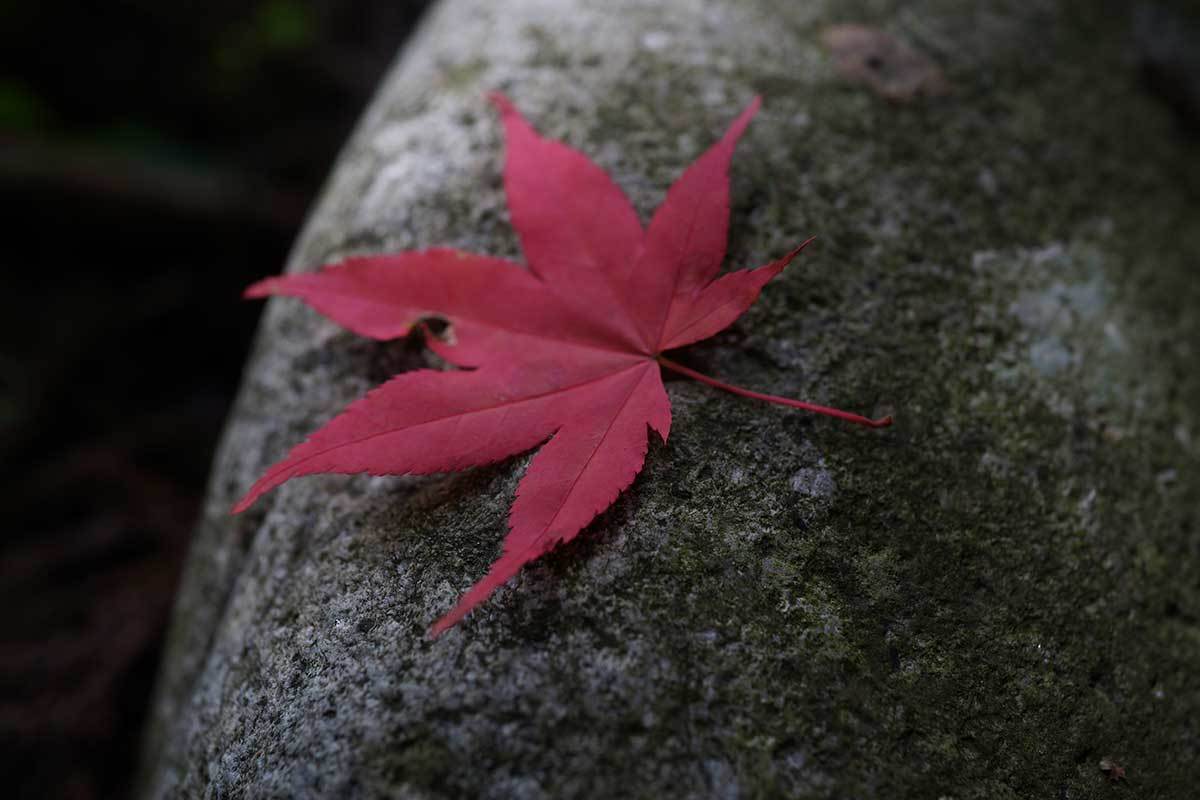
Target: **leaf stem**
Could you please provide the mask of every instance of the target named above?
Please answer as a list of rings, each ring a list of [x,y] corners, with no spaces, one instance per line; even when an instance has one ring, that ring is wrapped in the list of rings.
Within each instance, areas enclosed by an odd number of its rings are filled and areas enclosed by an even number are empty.
[[[656,359],[663,367],[716,388],[724,390],[737,395],[821,414],[868,427],[877,428],[890,426],[894,419],[889,415],[881,419],[873,420],[863,416],[828,407],[773,395],[764,394],[722,382],[684,366],[659,354]]]

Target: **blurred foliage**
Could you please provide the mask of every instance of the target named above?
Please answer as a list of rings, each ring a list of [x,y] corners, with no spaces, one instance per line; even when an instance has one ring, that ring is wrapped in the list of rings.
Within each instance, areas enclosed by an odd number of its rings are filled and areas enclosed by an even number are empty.
[[[316,24],[309,7],[290,0],[275,0],[259,5],[253,18],[221,33],[213,53],[215,66],[227,85],[245,85],[257,71],[269,67],[271,59],[290,52],[294,53],[312,45],[315,38]]]
[[[52,122],[52,116],[49,109],[31,87],[17,80],[0,79],[0,130],[27,132],[36,132],[49,127]]]
[[[175,149],[292,181],[311,180],[313,146],[335,147],[421,10],[426,0],[357,0],[353,2],[281,0],[158,3],[141,0],[102,2],[6,2],[0,5],[0,122],[4,134],[28,130],[88,142],[101,129],[155,131],[155,141],[178,139],[193,145]]]

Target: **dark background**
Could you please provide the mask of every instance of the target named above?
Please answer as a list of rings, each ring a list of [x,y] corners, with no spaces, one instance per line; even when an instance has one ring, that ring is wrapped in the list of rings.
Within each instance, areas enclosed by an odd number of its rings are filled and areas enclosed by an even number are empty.
[[[5,521],[0,542],[0,783],[5,797],[119,798],[128,792],[174,588],[204,488],[211,453],[236,386],[260,307],[238,299],[243,286],[278,270],[339,147],[428,0],[268,0],[36,2],[0,1],[0,196],[3,202],[3,270],[0,277],[0,503]]]

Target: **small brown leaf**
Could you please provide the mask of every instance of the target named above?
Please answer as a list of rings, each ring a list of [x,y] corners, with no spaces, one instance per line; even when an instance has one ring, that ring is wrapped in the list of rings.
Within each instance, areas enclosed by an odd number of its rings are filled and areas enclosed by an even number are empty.
[[[1111,782],[1115,783],[1124,780],[1126,769],[1110,756],[1105,756],[1099,763],[1100,770],[1105,773]]]
[[[881,30],[855,24],[845,24],[828,27],[822,35],[822,41],[830,49],[836,70],[848,80],[865,84],[879,95],[893,102],[908,102],[919,96],[937,96],[947,93],[950,88],[940,67],[931,59],[905,42]]]

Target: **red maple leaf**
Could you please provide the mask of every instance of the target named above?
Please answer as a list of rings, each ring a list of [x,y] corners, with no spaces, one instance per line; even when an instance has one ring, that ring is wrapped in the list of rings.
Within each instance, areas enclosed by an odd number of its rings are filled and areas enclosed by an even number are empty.
[[[632,205],[608,176],[582,154],[557,141],[541,137],[503,96],[492,96],[506,127],[507,152],[504,181],[511,216],[529,266],[445,248],[352,258],[316,273],[269,278],[248,288],[246,296],[293,295],[358,334],[382,340],[404,336],[424,318],[439,317],[452,323],[448,337],[425,336],[430,348],[460,370],[420,370],[401,374],[358,400],[265,473],[233,510],[243,511],[263,493],[292,478],[317,473],[424,474],[449,472],[502,459],[542,445],[520,483],[502,556],[432,629],[434,636],[453,625],[529,562],[573,537],[616,500],[643,467],[650,427],[666,441],[670,425],[670,404],[661,379],[662,366],[729,391],[878,427],[890,422],[728,386],[665,358],[662,352],[704,339],[727,327],[752,305],[763,286],[783,269],[808,242],[770,265],[716,277],[725,254],[729,213],[729,165],[735,144],[761,104],[757,97],[718,142],[684,172],[644,230]]]

